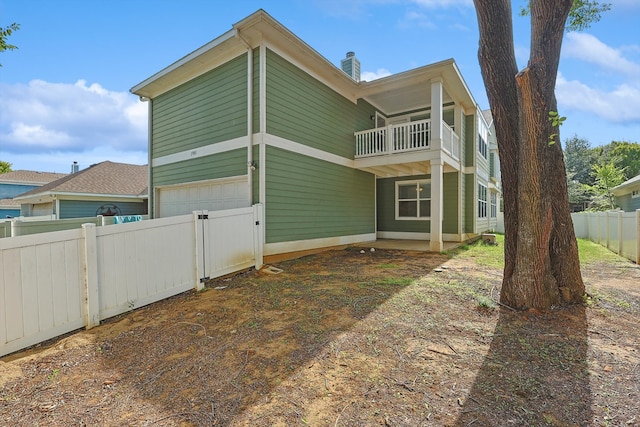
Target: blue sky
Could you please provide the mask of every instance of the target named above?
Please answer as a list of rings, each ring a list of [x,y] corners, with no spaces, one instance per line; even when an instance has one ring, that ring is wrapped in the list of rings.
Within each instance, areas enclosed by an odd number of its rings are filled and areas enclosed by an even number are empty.
[[[263,9],[331,62],[338,65],[347,51],[354,51],[361,63],[363,79],[369,80],[454,57],[480,108],[489,108],[477,60],[478,32],[473,0],[154,0],[0,0],[0,26],[5,27],[16,21],[22,28],[8,40],[20,49],[0,54],[0,158],[12,163],[14,169],[68,172],[74,160],[83,168],[104,160],[138,164],[147,164],[147,105],[128,92],[131,87],[230,29],[232,25],[258,9]],[[640,143],[640,0],[607,0],[613,6],[600,22],[584,32],[567,34],[564,43],[556,92],[560,111],[567,119],[561,129],[561,141],[575,135],[587,139],[593,147],[616,140]],[[516,53],[521,67],[527,64],[529,38],[527,18],[514,16]],[[514,13],[526,0],[513,0]]]

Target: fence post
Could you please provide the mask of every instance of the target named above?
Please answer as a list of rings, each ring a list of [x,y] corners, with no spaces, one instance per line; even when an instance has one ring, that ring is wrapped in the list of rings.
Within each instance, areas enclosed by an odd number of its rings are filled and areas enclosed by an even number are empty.
[[[623,211],[618,211],[618,252],[617,250],[618,255],[623,256],[623,240],[624,242],[623,235]]]
[[[606,242],[606,248],[609,250],[611,250],[610,245],[610,235],[609,216],[609,211],[606,211],[605,214],[605,222]]]
[[[204,288],[204,284],[209,278],[207,275],[207,267],[206,263],[210,248],[208,237],[208,210],[202,210],[200,211],[193,211],[195,230],[195,269],[196,277],[195,284],[195,289],[199,291]]]
[[[254,243],[255,265],[256,270],[259,270],[263,265],[263,231],[264,227],[263,218],[263,204],[256,204],[253,206],[254,218]]]
[[[99,325],[100,321],[99,296],[98,277],[98,266],[97,249],[96,225],[92,223],[82,224],[84,239],[84,274],[83,281],[85,293],[85,326],[87,330]]]

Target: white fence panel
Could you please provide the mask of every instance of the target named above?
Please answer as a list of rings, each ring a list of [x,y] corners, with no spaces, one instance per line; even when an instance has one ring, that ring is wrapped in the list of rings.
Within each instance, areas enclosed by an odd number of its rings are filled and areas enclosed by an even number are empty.
[[[636,263],[640,263],[640,209],[635,212],[623,212],[619,211],[611,212],[589,212],[573,213],[572,218],[577,237],[587,238],[626,258],[631,260]],[[587,231],[584,230],[584,224],[586,224]]]
[[[208,218],[188,215],[99,227],[94,224],[85,224],[79,229],[12,237],[0,239],[0,356],[16,351],[85,326],[89,328],[98,325],[101,320],[160,300],[194,288],[201,289],[200,279],[219,276],[253,266],[259,269],[262,264],[262,206],[212,212]]]
[[[589,217],[585,215],[572,215],[572,219],[574,227],[574,231],[577,238],[589,239]]]
[[[84,325],[83,247],[84,243],[82,230],[69,230],[58,232],[10,238],[0,240],[0,356],[33,345],[50,338],[78,329]]]
[[[622,225],[622,234],[621,255],[626,258],[640,262],[640,215],[633,212],[624,212],[621,219]]]
[[[618,254],[620,253],[620,248],[621,244],[620,239],[620,232],[621,220],[620,213],[616,212],[607,212],[605,216],[605,220],[607,229],[607,234],[608,236],[607,243],[609,250],[610,250]]]
[[[193,288],[197,282],[195,258],[195,228],[192,214],[173,217],[101,227],[96,230],[98,261],[98,273],[100,309],[100,319],[111,317],[141,306],[149,304]]]

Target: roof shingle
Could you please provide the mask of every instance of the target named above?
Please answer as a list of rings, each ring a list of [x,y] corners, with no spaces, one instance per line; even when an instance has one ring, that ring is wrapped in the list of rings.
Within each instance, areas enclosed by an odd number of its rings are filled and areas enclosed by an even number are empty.
[[[68,174],[61,173],[43,172],[24,170],[17,170],[1,174],[0,175],[0,182],[11,182],[29,184],[46,184],[64,177]]]
[[[21,194],[19,198],[45,193],[67,193],[90,194],[102,194],[136,196],[147,196],[148,169],[146,165],[142,166],[104,161],[76,173],[70,174],[40,187]]]

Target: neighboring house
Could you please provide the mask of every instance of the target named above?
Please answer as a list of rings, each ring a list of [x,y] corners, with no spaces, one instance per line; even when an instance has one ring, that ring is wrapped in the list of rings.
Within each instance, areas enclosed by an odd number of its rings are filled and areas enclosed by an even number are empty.
[[[150,106],[150,213],[154,218],[182,214],[198,209],[217,210],[262,203],[265,211],[264,255],[272,255],[386,238],[426,240],[432,251],[442,251],[444,241],[463,242],[495,227],[500,194],[497,149],[489,120],[480,112],[453,59],[447,60],[369,82],[360,81],[358,60],[350,51],[339,69],[261,9],[235,25],[229,31],[130,89]]]
[[[100,215],[106,216],[127,215],[139,215],[147,213],[147,193],[148,169],[146,165],[141,166],[105,161],[71,174],[38,188],[34,189],[14,198],[21,203],[21,215],[26,217],[35,216],[50,215],[58,219],[89,217]]]
[[[20,204],[18,201],[11,199],[0,199],[0,220],[16,217],[20,215]]]
[[[612,193],[615,195],[616,203],[623,211],[629,212],[633,212],[640,209],[640,175],[639,175],[627,181],[612,189]]]
[[[0,219],[11,217],[15,217],[20,215],[20,204],[12,199],[16,196],[33,189],[39,187],[66,176],[66,174],[60,173],[41,172],[25,170],[18,170],[0,174]]]

